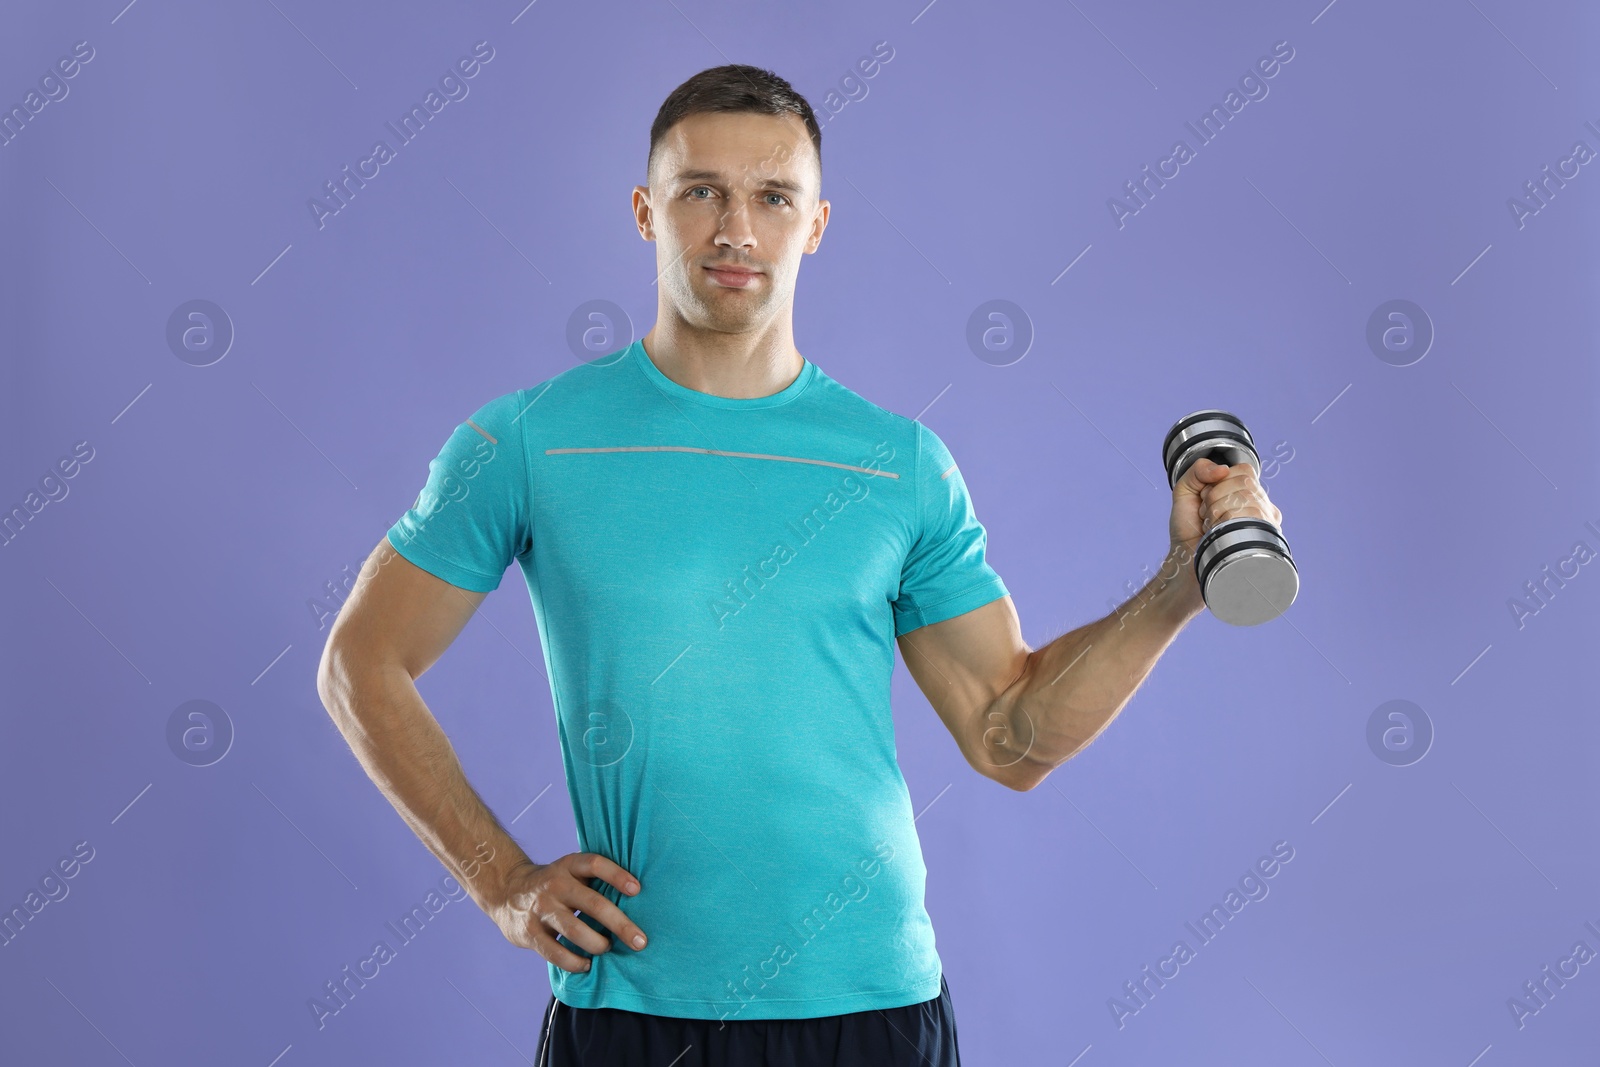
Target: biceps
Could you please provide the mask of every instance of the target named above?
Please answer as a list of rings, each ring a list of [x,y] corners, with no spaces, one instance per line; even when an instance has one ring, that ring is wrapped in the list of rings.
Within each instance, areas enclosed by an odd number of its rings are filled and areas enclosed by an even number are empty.
[[[961,615],[902,634],[898,641],[907,669],[970,761],[982,745],[986,710],[1021,676],[1031,650],[1023,640],[1013,601],[1008,595]]]
[[[396,552],[385,537],[364,564],[354,589],[346,600],[330,632],[325,660],[336,654],[354,665],[369,666],[392,663],[403,666],[414,679],[421,676],[457,637],[487,594],[457,587],[420,568]]]

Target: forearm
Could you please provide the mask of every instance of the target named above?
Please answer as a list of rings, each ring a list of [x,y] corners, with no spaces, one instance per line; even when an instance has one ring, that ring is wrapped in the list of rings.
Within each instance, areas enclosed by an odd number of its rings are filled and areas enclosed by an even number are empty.
[[[1025,668],[1014,684],[998,697],[989,715],[1005,723],[1006,747],[1013,751],[1010,772],[1014,787],[1030,789],[1091,742],[1121,711],[1182,628],[1204,608],[1191,573],[1192,558],[1175,549],[1167,558],[1160,572],[1128,601],[1107,616],[1066,633],[1029,654]]]
[[[509,871],[531,861],[473,790],[444,731],[430,712],[407,671],[399,665],[357,667],[330,654],[319,677],[319,689],[326,708],[370,778],[417,835],[486,912],[500,901]]]

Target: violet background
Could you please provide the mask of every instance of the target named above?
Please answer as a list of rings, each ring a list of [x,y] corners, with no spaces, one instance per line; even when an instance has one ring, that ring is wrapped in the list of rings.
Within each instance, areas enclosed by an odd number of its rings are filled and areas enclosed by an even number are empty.
[[[11,910],[82,839],[96,855],[0,954],[0,1058],[17,1063],[512,1063],[531,1060],[549,988],[543,959],[512,948],[468,899],[449,906],[320,1031],[306,1003],[446,873],[367,779],[319,703],[313,677],[325,634],[309,608],[412,502],[444,437],[480,403],[573,366],[568,319],[587,300],[613,301],[641,335],[655,318],[654,249],[638,238],[628,207],[660,100],[694,71],[733,60],[774,68],[818,107],[880,40],[895,54],[823,127],[828,236],[803,268],[794,322],[800,351],[856,392],[934,427],[957,456],[1032,644],[1102,616],[1165,553],[1168,501],[1157,449],[1174,419],[1202,406],[1239,412],[1263,449],[1293,454],[1266,481],[1302,575],[1301,597],[1279,621],[1244,630],[1197,618],[1103,735],[1031,793],[1012,793],[973,773],[900,665],[895,724],[929,870],[927,894],[969,1064],[1562,1064],[1588,1062],[1600,1036],[1600,964],[1588,965],[1519,1030],[1506,1001],[1600,926],[1595,658],[1598,579],[1587,565],[1520,627],[1507,603],[1582,541],[1597,551],[1596,168],[1588,165],[1520,229],[1506,202],[1581,139],[1600,149],[1595,7],[1574,2],[990,4],[493,3],[98,2],[10,5],[0,16],[0,102],[9,108],[79,39],[97,54],[0,155],[0,505],[9,510],[81,439],[96,455],[0,554],[4,736],[0,746],[0,910]],[[484,797],[537,860],[575,848],[533,615],[516,568],[420,686]],[[480,39],[496,50],[470,86],[320,231],[305,204]],[[1211,144],[1119,230],[1106,203],[1282,39],[1296,54]],[[1121,1030],[1106,1005],[1279,840],[1295,858]],[[196,297],[221,305],[237,333],[226,358],[203,368],[178,360],[164,338],[169,315]],[[1368,316],[1396,297],[1425,308],[1437,336],[1420,362],[1393,367],[1366,345]],[[968,316],[997,297],[1021,306],[1035,336],[1023,359],[995,367],[967,346]],[[196,698],[222,707],[235,733],[225,759],[195,768],[168,747],[173,710]],[[1435,734],[1421,761],[1393,767],[1368,747],[1368,718],[1396,698],[1421,707]]]

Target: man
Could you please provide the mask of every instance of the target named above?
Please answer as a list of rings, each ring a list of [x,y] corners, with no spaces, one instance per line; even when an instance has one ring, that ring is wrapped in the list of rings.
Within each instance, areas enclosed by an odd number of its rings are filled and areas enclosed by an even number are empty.
[[[324,701],[369,775],[511,941],[546,959],[553,992],[540,1035],[540,1067],[725,1064],[958,1065],[953,1009],[923,898],[925,871],[894,744],[889,692],[896,648],[970,765],[1000,785],[1027,791],[1102,732],[1202,602],[1189,562],[1204,528],[1239,514],[1282,520],[1250,470],[1198,461],[1173,490],[1168,564],[1128,609],[1030,649],[1004,584],[985,560],[986,537],[951,454],[932,430],[862,399],[797,353],[791,327],[799,257],[817,251],[830,213],[820,194],[820,132],[811,108],[781,77],[755,67],[731,64],[698,73],[668,96],[652,126],[646,183],[632,192],[640,236],[657,244],[658,320],[640,342],[486,403],[445,442],[419,498],[378,544],[330,634],[318,676]],[[527,857],[477,796],[413,683],[444,652],[514,559],[523,569],[541,634],[580,851],[543,864]]]

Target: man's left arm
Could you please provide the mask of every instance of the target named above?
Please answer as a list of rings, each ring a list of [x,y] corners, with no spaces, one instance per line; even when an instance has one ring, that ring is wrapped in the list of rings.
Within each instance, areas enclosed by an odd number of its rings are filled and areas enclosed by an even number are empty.
[[[965,758],[980,773],[1018,791],[1030,790],[1099,735],[1127,703],[1180,630],[1205,607],[1193,569],[1194,550],[1204,532],[1225,519],[1250,516],[1282,523],[1282,513],[1270,502],[1249,464],[1222,466],[1200,458],[1174,487],[1168,553],[1160,572],[1112,614],[1068,632],[1035,651],[1024,642],[1013,602],[1008,595],[967,613],[902,634],[898,639],[906,667],[956,740]]]

